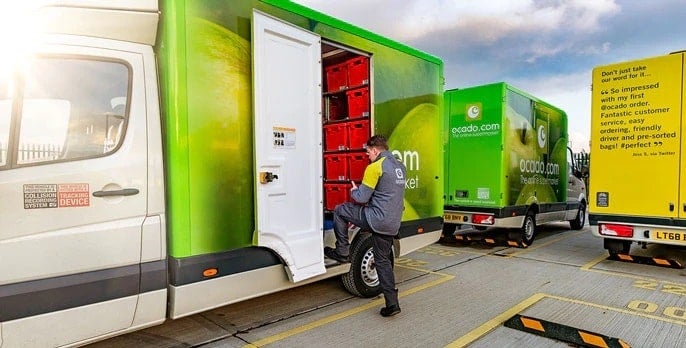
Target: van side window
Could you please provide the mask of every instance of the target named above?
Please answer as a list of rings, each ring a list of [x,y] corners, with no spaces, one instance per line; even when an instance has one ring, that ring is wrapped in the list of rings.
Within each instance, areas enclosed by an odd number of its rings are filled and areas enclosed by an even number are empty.
[[[126,129],[130,77],[131,73],[129,66],[121,62],[78,58],[48,57],[33,60],[30,68],[25,70],[19,121],[19,137],[17,143],[16,164],[20,165],[91,158],[103,156],[115,151],[123,141]]]

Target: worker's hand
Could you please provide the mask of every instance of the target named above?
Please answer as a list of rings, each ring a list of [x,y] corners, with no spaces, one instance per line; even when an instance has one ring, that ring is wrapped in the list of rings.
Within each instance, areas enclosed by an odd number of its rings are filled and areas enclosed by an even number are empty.
[[[351,182],[352,186],[351,191],[357,189],[357,186],[354,181],[351,180]]]

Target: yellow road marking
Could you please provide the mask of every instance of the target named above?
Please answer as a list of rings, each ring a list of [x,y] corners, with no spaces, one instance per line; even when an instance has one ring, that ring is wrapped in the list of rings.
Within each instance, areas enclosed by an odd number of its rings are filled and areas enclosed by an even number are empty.
[[[535,243],[535,245],[530,246],[527,248],[504,256],[509,258],[525,253],[547,246],[565,239],[573,237],[578,235],[582,233],[586,233],[586,231],[578,231],[573,233],[560,236],[552,239],[543,243]]]
[[[575,304],[589,306],[595,308],[616,312],[629,315],[637,316],[683,326],[686,326],[686,322],[679,320],[675,320],[640,312],[632,311],[621,308],[612,307],[584,301],[541,293],[537,293],[519,303],[461,337],[445,346],[447,348],[453,348],[464,347],[474,342],[492,330],[501,325],[508,319],[533,305],[542,299],[548,298]]]
[[[679,283],[666,280],[660,280],[643,276],[636,275],[616,272],[610,271],[593,269],[594,266],[607,259],[608,255],[604,253],[581,267],[580,266],[580,270],[598,273],[626,278],[642,280],[674,285],[686,286],[686,283]]]
[[[384,299],[382,298],[368,303],[312,322],[271,336],[259,340],[250,344],[245,345],[244,348],[251,347],[261,347],[284,339],[334,322],[384,304]],[[427,274],[436,275],[442,277],[433,281],[399,292],[398,297],[404,297],[419,292],[426,289],[443,283],[453,279],[454,275],[447,274],[421,269],[414,267],[402,265],[396,265],[395,267],[403,268],[423,272]]]
[[[544,293],[537,293],[526,299],[478,327],[456,340],[446,346],[446,348],[453,348],[466,346],[500,325],[514,315],[529,307],[546,296]]]

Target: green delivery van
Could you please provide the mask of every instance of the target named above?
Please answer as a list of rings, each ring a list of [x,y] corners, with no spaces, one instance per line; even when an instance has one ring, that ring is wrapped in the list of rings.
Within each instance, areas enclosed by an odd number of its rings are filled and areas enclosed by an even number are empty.
[[[444,95],[448,138],[445,149],[444,236],[451,237],[459,225],[470,225],[477,229],[500,227],[509,229],[509,244],[526,247],[534,241],[536,225],[556,221],[570,221],[571,228],[578,229],[584,226],[586,206],[586,188],[571,160],[571,151],[568,147],[567,116],[563,111],[506,83],[495,83],[470,88],[449,90]]]
[[[332,277],[342,277],[344,286],[355,296],[372,297],[380,293],[369,232],[351,228],[351,263],[340,264],[324,257],[323,248],[334,244],[334,237],[325,227],[334,206],[349,199],[350,180],[360,181],[367,162],[364,145],[370,135],[385,134],[393,151],[405,161],[408,172],[404,218],[393,248],[397,257],[438,241],[442,227],[443,62],[438,58],[292,2],[283,0],[47,0],[39,2],[5,1],[0,6],[1,13],[22,7],[24,11],[8,17],[15,21],[12,30],[0,32],[6,38],[0,63],[0,239],[0,347],[50,347],[82,345],[203,311]]]

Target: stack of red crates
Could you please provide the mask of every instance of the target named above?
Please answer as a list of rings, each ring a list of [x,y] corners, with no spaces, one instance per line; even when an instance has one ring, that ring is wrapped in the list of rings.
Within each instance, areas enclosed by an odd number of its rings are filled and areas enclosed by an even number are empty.
[[[329,153],[324,154],[324,163],[325,179],[324,190],[325,196],[324,204],[326,210],[333,210],[336,205],[350,200],[350,191],[351,185],[348,180],[361,181],[369,159],[364,151],[366,142],[370,134],[370,122],[368,118],[370,114],[370,93],[369,57],[359,56],[337,64],[325,67],[327,97],[324,111],[327,121],[336,121],[324,125],[324,150]]]

